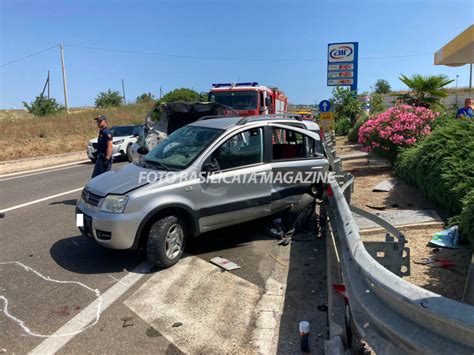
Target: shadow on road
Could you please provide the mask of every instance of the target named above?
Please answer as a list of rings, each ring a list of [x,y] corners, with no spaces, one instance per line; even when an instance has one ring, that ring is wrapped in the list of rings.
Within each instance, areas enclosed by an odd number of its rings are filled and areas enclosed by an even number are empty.
[[[316,237],[315,231],[317,230],[316,215],[307,225],[308,232],[295,235],[292,239],[284,306],[280,324],[277,354],[300,354],[299,321],[308,321],[310,325],[309,346],[311,353],[320,354],[324,353],[324,341],[327,337],[327,314],[325,306],[327,306],[326,267],[326,259],[325,240]]]
[[[50,253],[53,259],[58,265],[71,272],[83,274],[94,274],[111,273],[123,271],[124,269],[130,271],[141,262],[145,259],[138,252],[130,251],[121,251],[108,249],[96,244],[88,238],[80,236],[71,237],[59,240],[50,249]]]
[[[64,204],[62,205],[76,206],[77,202],[77,199],[70,199],[68,200],[52,202],[48,205],[59,205]]]

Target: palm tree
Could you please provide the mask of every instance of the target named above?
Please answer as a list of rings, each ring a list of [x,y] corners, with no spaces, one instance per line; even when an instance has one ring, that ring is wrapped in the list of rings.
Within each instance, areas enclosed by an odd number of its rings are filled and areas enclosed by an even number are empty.
[[[412,106],[421,106],[429,108],[435,104],[440,104],[441,99],[448,96],[448,92],[444,87],[455,80],[449,78],[444,74],[428,76],[424,76],[419,74],[413,74],[410,78],[402,74],[401,75],[400,80],[411,89],[408,94],[401,95],[398,99]]]

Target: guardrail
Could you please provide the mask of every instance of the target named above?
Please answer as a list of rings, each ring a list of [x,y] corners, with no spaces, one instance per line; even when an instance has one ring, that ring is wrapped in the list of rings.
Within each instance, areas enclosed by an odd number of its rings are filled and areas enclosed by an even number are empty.
[[[328,232],[330,239],[327,245],[335,250],[328,249],[328,257],[333,256],[332,275],[328,275],[328,283],[342,275],[342,281],[345,286],[347,298],[346,306],[349,310],[343,320],[346,324],[341,324],[341,317],[337,315],[337,310],[342,308],[340,300],[333,301],[335,296],[329,298],[329,340],[326,346],[327,353],[339,353],[342,349],[350,347],[351,339],[350,329],[353,326],[358,334],[376,353],[385,354],[423,353],[440,354],[474,354],[474,307],[439,295],[407,282],[378,263],[367,251],[359,235],[359,231],[343,192],[335,178],[330,184],[332,194],[328,194],[329,205],[326,209],[330,223]],[[351,184],[346,184],[345,189],[349,188]],[[340,276],[335,272],[340,269]],[[330,288],[329,292],[335,291]]]

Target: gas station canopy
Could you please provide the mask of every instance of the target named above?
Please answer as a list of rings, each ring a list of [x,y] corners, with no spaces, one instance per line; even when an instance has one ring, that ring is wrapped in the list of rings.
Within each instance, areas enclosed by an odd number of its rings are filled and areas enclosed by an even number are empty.
[[[474,63],[474,25],[472,25],[435,53],[434,62],[435,65],[445,65],[454,67]]]

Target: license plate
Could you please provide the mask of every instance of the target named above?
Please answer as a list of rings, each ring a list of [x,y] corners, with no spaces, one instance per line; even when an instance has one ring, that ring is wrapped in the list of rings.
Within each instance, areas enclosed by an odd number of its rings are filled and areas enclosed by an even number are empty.
[[[85,215],[77,213],[79,214],[76,214],[76,226],[79,227],[84,227],[84,216]]]

